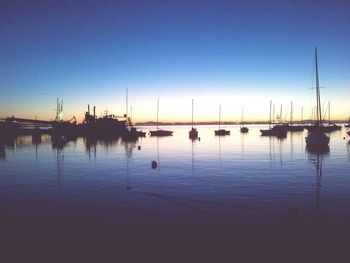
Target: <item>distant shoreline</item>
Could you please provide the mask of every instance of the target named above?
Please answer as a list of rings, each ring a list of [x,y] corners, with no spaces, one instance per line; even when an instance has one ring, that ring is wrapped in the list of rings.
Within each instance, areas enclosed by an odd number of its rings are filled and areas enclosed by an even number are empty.
[[[159,122],[158,125],[161,126],[181,126],[192,125],[192,123],[190,122]],[[137,122],[133,124],[136,126],[156,126],[157,124],[156,122],[150,121],[148,122]],[[244,125],[267,125],[270,123],[268,122],[261,122],[257,121],[255,122],[244,122]],[[201,125],[218,125],[218,122],[196,122],[195,124],[196,126]],[[221,122],[221,125],[240,125],[240,122]],[[346,124],[347,122],[348,121],[335,120],[331,120],[331,123],[340,124]],[[309,120],[305,120],[303,123],[299,122],[295,122],[292,124],[298,125],[302,124],[305,125],[313,122]],[[326,120],[324,123],[327,124]],[[287,122],[284,124],[288,124]],[[277,124],[279,123],[274,123]]]

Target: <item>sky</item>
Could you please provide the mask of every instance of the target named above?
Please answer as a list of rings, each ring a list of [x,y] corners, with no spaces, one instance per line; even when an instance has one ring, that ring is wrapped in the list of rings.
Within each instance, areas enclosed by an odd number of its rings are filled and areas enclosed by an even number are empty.
[[[157,96],[160,100],[159,121],[191,121],[191,99],[194,98],[194,116],[196,121],[214,121],[218,119],[219,104],[222,104],[222,121],[240,121],[243,106],[245,120],[267,120],[269,116],[269,104],[272,99],[278,113],[282,103],[284,117],[290,110],[290,101],[294,106],[294,119],[299,118],[303,106],[304,118],[309,117],[315,102],[315,73],[314,48],[318,47],[319,69],[322,105],[331,102],[331,115],[333,119],[347,119],[350,113],[350,1],[342,1],[248,1],[76,1],[0,1],[0,117],[11,116],[51,120],[55,118],[56,100],[57,96],[64,101],[64,116],[68,121],[74,114],[80,122],[88,105],[96,105],[98,115],[106,111],[118,115],[126,113],[126,88],[128,93],[134,121],[156,121]]]

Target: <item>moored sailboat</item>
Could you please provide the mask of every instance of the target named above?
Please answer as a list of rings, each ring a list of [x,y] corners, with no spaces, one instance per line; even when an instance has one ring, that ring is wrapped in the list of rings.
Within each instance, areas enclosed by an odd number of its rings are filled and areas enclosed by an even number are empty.
[[[277,125],[271,128],[271,113],[272,101],[270,101],[270,112],[269,123],[269,127],[268,129],[264,129],[260,130],[262,136],[275,136],[279,138],[285,138],[287,135],[287,130],[285,129],[285,125]]]
[[[192,98],[192,126],[190,131],[189,132],[189,138],[193,140],[197,139],[198,137],[198,130],[195,128],[194,127],[193,111],[194,105],[194,101]]]
[[[315,124],[313,125],[311,129],[308,129],[308,134],[305,140],[307,146],[316,147],[327,147],[329,143],[330,139],[327,135],[324,134],[323,129],[322,119],[321,112],[321,106],[319,81],[318,68],[317,52],[317,48],[315,48],[315,55],[316,77],[316,115],[317,115]]]
[[[224,130],[226,129],[221,129],[221,103],[219,106],[219,121],[218,125],[219,129],[217,130],[215,130],[215,135],[218,136],[230,135],[230,131]]]
[[[244,120],[243,122],[244,118],[244,110],[242,105],[241,123],[240,126],[240,132],[243,133],[248,133],[249,131],[249,129],[248,128],[244,126]]]
[[[336,131],[341,130],[342,127],[339,125],[332,123],[331,124],[330,115],[330,102],[328,102],[328,124],[327,126],[325,125],[321,127],[317,128],[320,129],[321,129],[322,132],[326,133],[330,133]],[[308,129],[308,131],[312,131],[316,129],[315,126],[310,126],[306,129]]]
[[[166,130],[160,129],[159,128],[159,98],[158,96],[157,103],[157,126],[155,131],[150,131],[150,136],[171,136],[173,135],[173,131]]]

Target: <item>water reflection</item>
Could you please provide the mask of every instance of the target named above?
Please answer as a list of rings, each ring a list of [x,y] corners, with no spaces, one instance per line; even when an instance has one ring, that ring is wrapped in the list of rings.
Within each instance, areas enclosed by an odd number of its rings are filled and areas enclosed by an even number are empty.
[[[323,174],[323,158],[329,154],[329,147],[325,147],[319,148],[321,147],[314,148],[310,147],[306,147],[306,149],[308,153],[308,157],[311,163],[315,166],[316,170],[316,186],[315,207],[315,217],[317,221],[319,217],[320,205],[321,183],[321,182]]]
[[[275,163],[277,158],[279,159],[279,162],[280,168],[283,168],[283,157],[284,155],[283,150],[283,146],[284,140],[282,140],[279,138],[270,136],[269,139],[269,164],[271,169]],[[277,153],[276,148],[277,146],[278,151]],[[276,147],[276,143],[277,141],[277,145]]]
[[[56,154],[57,172],[58,184],[61,185],[61,179],[63,175],[64,161],[64,149],[62,148],[57,148],[56,150]]]
[[[126,165],[127,183],[126,190],[131,191],[132,189],[130,179],[130,167],[129,163],[132,158],[133,150],[135,147],[136,142],[131,141],[129,142],[124,141],[123,143],[125,151],[126,161]]]
[[[159,143],[160,137],[157,137],[157,168],[159,175],[160,173],[160,165],[159,150]]]
[[[1,144],[0,145],[0,159],[1,159],[5,160],[6,158],[6,156],[5,145]]]
[[[90,160],[92,155],[96,159],[97,150],[97,146],[100,145],[105,149],[106,149],[108,153],[109,149],[115,146],[120,142],[120,138],[118,137],[107,137],[103,138],[89,137],[84,137],[83,140],[87,154],[88,154]]]
[[[63,136],[58,136],[54,135],[56,136],[51,136],[52,148],[56,149],[61,149],[67,144],[72,141],[77,141],[77,137]]]
[[[244,161],[245,157],[245,146],[244,148],[245,144],[245,138],[247,135],[247,133],[240,133],[241,141],[241,156]]]
[[[32,135],[32,144],[36,144],[36,145],[41,143],[42,141],[41,134],[36,133]]]
[[[15,145],[16,136],[5,136],[1,135],[0,138],[0,145],[3,145],[8,147],[9,148],[14,149]]]
[[[195,140],[192,140],[191,146],[191,150],[192,164],[192,176],[196,175],[195,174],[195,161],[194,148]]]

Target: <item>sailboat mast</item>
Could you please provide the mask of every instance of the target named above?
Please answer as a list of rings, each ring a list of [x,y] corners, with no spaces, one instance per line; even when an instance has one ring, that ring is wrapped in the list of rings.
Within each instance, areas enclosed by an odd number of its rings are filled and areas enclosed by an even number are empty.
[[[303,123],[303,107],[301,107],[301,123]]]
[[[132,112],[132,106],[130,106],[130,120],[132,124],[132,117],[133,119]]]
[[[56,111],[56,121],[58,121],[59,109],[59,98],[57,97]]]
[[[194,125],[193,116],[194,104],[194,100],[192,98],[192,130]]]
[[[128,115],[128,88],[126,88],[126,118]]]
[[[272,106],[272,102],[270,99],[270,110],[269,123],[269,130],[271,127],[271,110]]]
[[[290,124],[292,124],[293,120],[293,103],[291,100],[291,105],[290,118]]]
[[[320,100],[321,102],[320,97],[319,77],[318,70],[318,62],[317,53],[317,49],[315,46],[315,55],[316,73],[316,90],[317,108],[317,124],[318,126],[322,126],[321,105]]]
[[[280,123],[284,122],[283,121],[282,116],[282,105],[281,103],[280,112]]]
[[[329,127],[331,123],[330,120],[330,100],[328,103],[328,113]]]
[[[242,109],[241,120],[241,127],[244,126],[243,121],[244,108],[242,105]]]
[[[219,106],[219,130],[220,130],[221,116],[221,103]]]
[[[157,99],[157,131],[159,128],[159,96]]]

